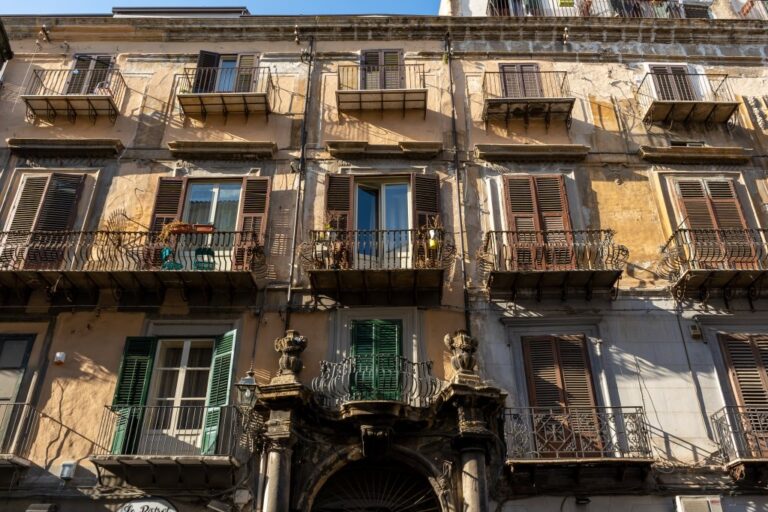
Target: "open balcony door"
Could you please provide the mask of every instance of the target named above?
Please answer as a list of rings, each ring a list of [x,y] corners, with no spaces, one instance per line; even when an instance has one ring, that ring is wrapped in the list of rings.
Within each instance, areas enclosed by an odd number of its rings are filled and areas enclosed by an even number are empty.
[[[409,268],[411,260],[411,248],[409,184],[402,183],[361,184],[357,186],[356,215],[357,241],[356,268],[367,269],[392,269]]]

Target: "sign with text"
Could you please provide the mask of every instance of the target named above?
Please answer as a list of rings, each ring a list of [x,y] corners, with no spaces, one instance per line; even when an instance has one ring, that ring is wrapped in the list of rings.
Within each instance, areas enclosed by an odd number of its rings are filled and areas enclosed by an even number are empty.
[[[121,506],[116,512],[177,512],[173,506],[164,500],[155,498],[148,498],[146,499],[134,500]]]

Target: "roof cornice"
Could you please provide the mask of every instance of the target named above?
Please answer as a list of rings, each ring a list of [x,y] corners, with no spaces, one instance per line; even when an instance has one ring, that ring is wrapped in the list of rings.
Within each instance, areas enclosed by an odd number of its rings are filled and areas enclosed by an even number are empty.
[[[448,31],[454,41],[478,41],[499,42],[532,41],[562,46],[562,35],[567,26],[571,43],[601,42],[631,42],[645,44],[695,44],[724,45],[745,44],[768,45],[768,22],[756,20],[726,19],[711,20],[695,19],[581,18],[528,17],[524,18],[410,16],[246,16],[235,19],[223,18],[165,18],[161,17],[117,18],[102,16],[10,16],[3,18],[12,39],[34,39],[44,23],[53,35],[69,41],[108,40],[147,42],[152,41],[179,42],[202,41],[294,41],[296,25],[303,36],[313,35],[317,41],[366,41],[372,39],[399,40],[427,40],[442,41]]]

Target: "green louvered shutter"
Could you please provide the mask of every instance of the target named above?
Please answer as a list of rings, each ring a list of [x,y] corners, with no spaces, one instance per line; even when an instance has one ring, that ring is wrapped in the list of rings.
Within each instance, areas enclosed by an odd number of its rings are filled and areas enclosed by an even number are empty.
[[[217,443],[220,424],[225,419],[222,413],[222,407],[228,405],[230,392],[236,329],[217,338],[215,342],[214,351],[209,382],[208,394],[206,404],[206,412],[203,427],[201,450],[202,455],[217,455]]]
[[[364,321],[354,321],[352,325],[352,342],[351,353],[355,360],[355,364],[350,380],[351,398],[358,400],[400,400],[400,359],[402,336],[402,322],[398,320],[366,320]]]
[[[113,411],[117,416],[112,448],[112,454],[130,454],[136,452],[140,438],[144,409],[146,403],[157,344],[157,339],[153,337],[128,337],[126,341],[113,402]]]
[[[402,322],[398,320],[378,320],[376,334],[376,360],[375,369],[379,399],[399,401],[402,397],[400,390],[401,386],[402,372],[400,356],[401,352]]]

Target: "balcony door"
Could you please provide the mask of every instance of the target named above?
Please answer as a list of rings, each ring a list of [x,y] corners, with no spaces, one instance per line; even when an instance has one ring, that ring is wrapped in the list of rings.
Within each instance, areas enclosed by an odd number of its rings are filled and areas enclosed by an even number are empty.
[[[84,95],[95,94],[100,89],[108,87],[107,81],[110,70],[112,66],[112,56],[83,55],[76,56],[67,84],[66,94],[71,95]]]
[[[541,81],[541,75],[538,64],[504,64],[500,65],[503,93],[505,98],[538,98],[543,97],[543,89]]]
[[[9,221],[6,226],[7,233],[2,241],[0,252],[0,269],[32,269],[57,270],[74,260],[73,252],[81,241],[78,236],[74,236],[71,232],[76,220],[78,206],[86,175],[61,173],[41,174],[30,174],[22,176]]]
[[[256,56],[252,54],[221,54],[205,51],[200,51],[192,85],[192,93],[215,93],[250,92],[257,91],[258,74],[256,70]]]
[[[720,336],[720,342],[734,395],[739,408],[728,415],[730,431],[724,435],[731,434],[738,453],[744,453],[749,458],[768,458],[768,335],[728,334]]]
[[[402,347],[403,327],[402,320],[354,320],[352,324],[351,349],[350,350],[353,361],[352,372],[350,376],[350,391],[352,400],[386,400],[399,401],[403,399],[401,389],[403,376]]]
[[[544,458],[555,458],[581,456],[599,456],[604,452],[600,421],[597,413],[595,396],[585,337],[579,335],[569,336],[547,336],[523,338],[523,343],[529,401],[531,406],[530,421],[531,436],[538,456]]]
[[[200,450],[207,393],[213,353],[214,339],[207,340],[161,340],[158,344],[158,352],[155,358],[157,362],[153,371],[150,395],[147,409],[144,414],[144,428],[139,445],[140,453],[163,454],[197,454]]]
[[[691,73],[687,66],[681,66],[651,65],[650,70],[653,77],[653,81],[658,99],[664,101],[694,101],[698,98],[691,80]]]
[[[399,50],[374,50],[363,52],[362,59],[361,80],[362,90],[405,89],[405,75],[402,64],[402,52]]]
[[[409,182],[369,182],[361,181],[356,184],[356,210],[355,214],[357,235],[357,265],[361,268],[375,269],[380,268],[408,268],[411,262],[412,237],[410,211]]]
[[[734,181],[729,179],[682,179],[677,181],[676,185],[682,218],[680,224],[688,230],[683,232],[683,249],[692,267],[698,269],[716,269],[720,268],[749,269],[754,268],[758,263],[757,247],[762,245],[763,241],[755,238],[761,235],[747,230],[747,226],[741,206],[737,196]]]
[[[0,335],[0,453],[13,453],[11,449],[15,441],[14,436],[18,431],[17,426],[26,419],[25,414],[25,406],[17,403],[19,389],[24,376],[34,336],[30,335]]]
[[[575,268],[577,255],[574,249],[573,238],[563,175],[553,176],[517,176],[505,177],[504,190],[507,215],[508,235],[500,250],[504,253],[498,255],[509,263],[508,268],[518,270],[567,270]]]

